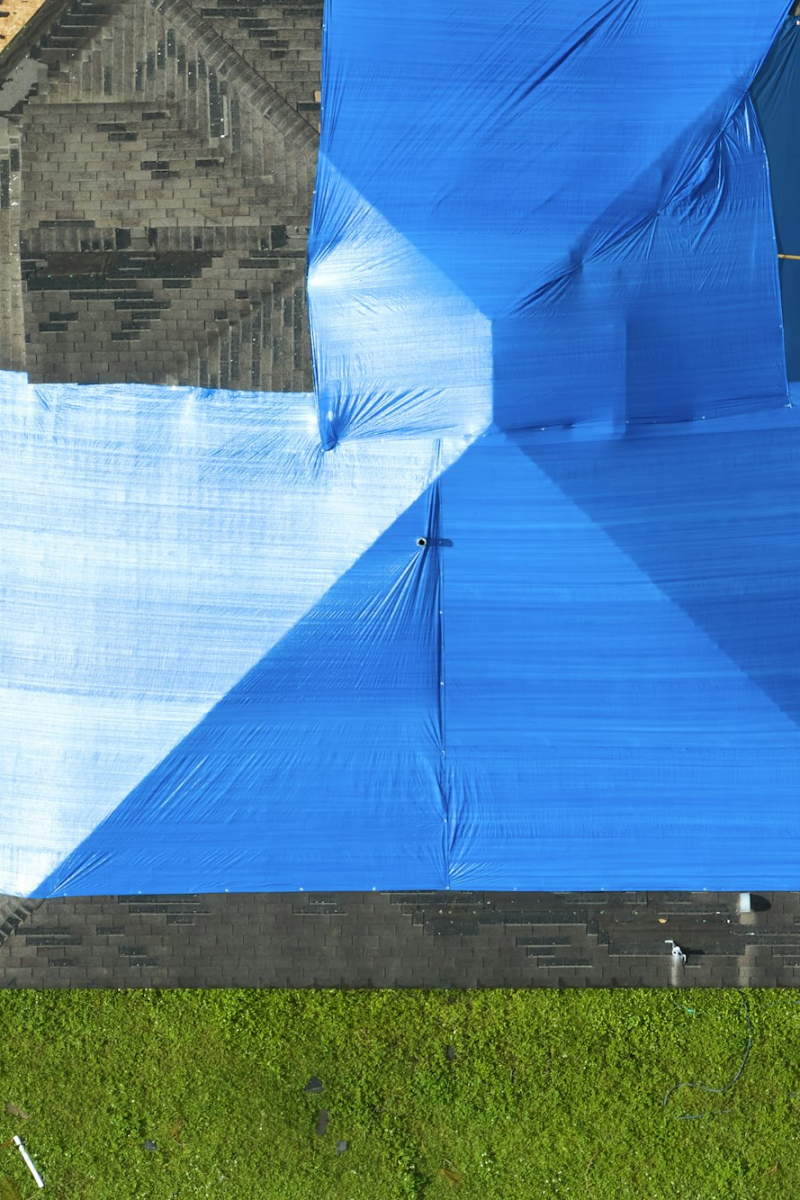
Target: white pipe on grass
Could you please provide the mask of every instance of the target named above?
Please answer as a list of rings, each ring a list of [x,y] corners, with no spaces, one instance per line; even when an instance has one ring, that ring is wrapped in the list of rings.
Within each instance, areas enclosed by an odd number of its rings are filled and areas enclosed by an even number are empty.
[[[14,1135],[13,1140],[20,1152],[39,1189],[44,1188],[44,1182],[29,1155],[21,1139],[18,1135]]]

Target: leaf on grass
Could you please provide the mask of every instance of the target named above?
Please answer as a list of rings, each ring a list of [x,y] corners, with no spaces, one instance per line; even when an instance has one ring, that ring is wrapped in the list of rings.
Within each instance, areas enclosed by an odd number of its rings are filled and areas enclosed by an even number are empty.
[[[185,1119],[179,1119],[170,1127],[170,1136],[177,1142],[182,1145],[181,1133],[186,1124]]]
[[[21,1200],[21,1196],[16,1186],[11,1180],[3,1176],[0,1180],[0,1200]]]
[[[440,1173],[451,1186],[460,1186],[463,1181],[463,1175],[456,1171],[443,1166],[440,1171]]]
[[[30,1115],[22,1109],[10,1102],[6,1102],[5,1106],[5,1110],[7,1114],[26,1120],[30,1119]]]

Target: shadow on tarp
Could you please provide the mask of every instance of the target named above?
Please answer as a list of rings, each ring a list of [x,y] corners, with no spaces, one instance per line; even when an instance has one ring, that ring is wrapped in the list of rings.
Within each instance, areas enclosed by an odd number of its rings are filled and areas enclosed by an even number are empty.
[[[530,431],[511,435],[518,446],[693,622],[795,723],[800,723],[800,640],[797,622],[800,581],[800,419],[793,407],[760,429],[758,417],[727,423],[727,432],[717,432],[713,421],[686,434],[635,436],[608,441],[545,442]]]

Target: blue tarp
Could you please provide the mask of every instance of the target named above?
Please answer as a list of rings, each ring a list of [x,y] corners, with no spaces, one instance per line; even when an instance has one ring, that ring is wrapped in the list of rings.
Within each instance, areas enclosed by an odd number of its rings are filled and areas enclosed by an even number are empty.
[[[596,424],[619,431],[628,423],[688,419],[781,406],[787,400],[776,255],[765,152],[747,91],[786,14],[784,0],[739,1],[720,9],[682,0],[665,13],[653,0],[612,0],[585,14],[558,0],[508,0],[492,5],[406,0],[388,10],[367,0],[331,0],[325,32],[322,141],[308,271],[323,439],[474,427],[489,406],[499,428]],[[473,348],[465,361],[462,332]]]
[[[667,19],[652,0],[620,0],[578,15],[556,0],[400,4],[390,12],[359,0],[332,0],[326,12],[322,143],[308,265],[316,393],[297,396],[125,387],[38,387],[4,375],[0,526],[3,545],[2,890],[38,895],[318,889],[793,888],[800,869],[800,655],[795,616],[800,590],[800,423],[785,377],[777,253],[765,152],[749,89],[784,20],[785,4],[736,0],[722,12],[679,2]]]
[[[800,120],[800,20],[791,15],[786,21],[777,40],[752,88],[752,96],[769,158],[772,196],[779,254],[790,256],[779,260],[788,374],[791,381],[800,380],[800,202]]]

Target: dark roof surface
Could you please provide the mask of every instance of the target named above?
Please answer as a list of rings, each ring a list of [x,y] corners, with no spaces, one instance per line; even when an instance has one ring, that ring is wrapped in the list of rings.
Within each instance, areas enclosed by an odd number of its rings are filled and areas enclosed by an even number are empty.
[[[0,946],[0,980],[5,987],[485,987],[798,986],[800,982],[800,895],[791,892],[752,897],[751,913],[739,913],[739,895],[712,893],[442,893],[241,894],[194,896],[136,896],[7,903],[5,930],[16,929]],[[671,956],[673,941],[688,955],[685,965]]]
[[[0,367],[27,371],[32,382],[127,382],[183,384],[265,391],[310,391],[311,371],[304,282],[306,249],[318,140],[322,2],[287,0],[271,5],[215,3],[195,10],[183,0],[130,4],[75,1],[35,43],[0,88],[0,277],[5,301],[0,304]]]

